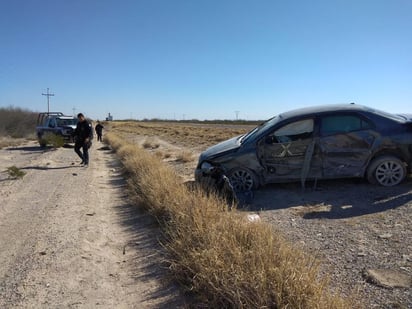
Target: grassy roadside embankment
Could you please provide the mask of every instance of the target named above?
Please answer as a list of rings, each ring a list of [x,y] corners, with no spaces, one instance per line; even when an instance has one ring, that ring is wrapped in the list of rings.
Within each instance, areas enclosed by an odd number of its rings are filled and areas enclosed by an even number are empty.
[[[319,264],[316,259],[295,248],[284,240],[280,233],[263,222],[249,222],[235,210],[229,210],[224,201],[217,196],[207,195],[200,189],[190,189],[181,182],[173,170],[162,163],[158,157],[152,155],[142,148],[131,144],[114,133],[108,133],[105,138],[117,153],[127,171],[127,179],[132,198],[137,205],[145,207],[158,221],[163,235],[162,242],[167,251],[166,258],[170,266],[171,275],[189,291],[194,293],[197,305],[215,308],[360,308],[351,297],[346,299],[330,292],[327,278],[320,278],[318,268]]]

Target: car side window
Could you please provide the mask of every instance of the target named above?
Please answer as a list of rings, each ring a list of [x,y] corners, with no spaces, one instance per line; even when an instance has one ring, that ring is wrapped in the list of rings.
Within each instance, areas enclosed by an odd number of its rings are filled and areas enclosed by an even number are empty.
[[[55,121],[52,117],[50,120],[49,118],[49,122],[48,126],[52,128],[56,127],[55,126]]]
[[[290,123],[280,128],[273,133],[269,135],[267,139],[266,138],[266,143],[286,143],[295,141],[302,140],[312,137],[313,133],[314,123],[314,119],[306,119]]]
[[[346,133],[354,131],[364,130],[373,128],[372,124],[358,116],[354,115],[335,115],[333,116],[327,116],[322,118],[321,122],[320,131],[321,135],[328,135],[340,133]]]

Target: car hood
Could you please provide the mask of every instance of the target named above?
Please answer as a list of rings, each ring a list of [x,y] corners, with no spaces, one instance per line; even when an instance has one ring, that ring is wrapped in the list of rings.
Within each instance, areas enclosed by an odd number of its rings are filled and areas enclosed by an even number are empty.
[[[76,129],[76,125],[64,125],[60,127],[65,128],[70,128],[74,130]]]
[[[201,155],[200,159],[203,160],[210,159],[216,157],[217,157],[222,154],[233,151],[239,148],[241,144],[240,143],[240,137],[244,135],[240,135],[210,147],[204,151]]]

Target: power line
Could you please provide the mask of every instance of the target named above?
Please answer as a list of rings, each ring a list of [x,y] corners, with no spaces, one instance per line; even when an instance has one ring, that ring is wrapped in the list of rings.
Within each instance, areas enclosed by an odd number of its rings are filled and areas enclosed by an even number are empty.
[[[47,96],[47,100],[48,112],[49,114],[49,105],[50,107],[49,102],[49,98],[50,96],[54,96],[54,94],[50,93],[49,92],[49,88],[47,88],[47,93],[45,94],[43,93],[41,94]]]

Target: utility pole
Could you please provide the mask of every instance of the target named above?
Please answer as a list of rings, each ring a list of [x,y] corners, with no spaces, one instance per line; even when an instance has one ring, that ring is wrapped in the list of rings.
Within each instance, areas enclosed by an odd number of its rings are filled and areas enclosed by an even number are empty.
[[[240,112],[241,111],[235,111],[236,116],[236,120],[238,120],[238,116]]]
[[[47,101],[48,111],[48,115],[50,111],[49,112],[49,108],[50,110],[49,105],[50,107],[49,102],[49,98],[50,96],[54,96],[54,94],[50,93],[49,92],[49,88],[47,88],[47,93],[45,94],[43,93],[41,94],[47,96]]]
[[[76,108],[74,107],[72,108],[73,112],[73,115],[75,118],[76,114],[75,115]]]

